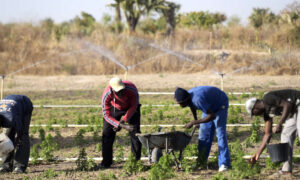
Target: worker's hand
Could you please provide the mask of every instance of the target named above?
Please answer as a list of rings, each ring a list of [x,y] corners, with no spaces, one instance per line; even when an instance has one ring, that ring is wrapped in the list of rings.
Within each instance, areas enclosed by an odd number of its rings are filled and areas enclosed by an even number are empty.
[[[193,121],[190,122],[185,125],[185,128],[189,129],[194,125],[193,122]]]
[[[259,156],[256,152],[255,154],[251,156],[250,161],[250,162],[252,165],[256,163],[258,161],[259,157]]]
[[[132,125],[127,124],[129,125],[127,125],[123,123],[121,123],[120,122],[119,127],[123,128],[128,131],[131,132],[134,130],[134,126]]]
[[[273,127],[273,130],[272,130],[274,134],[276,133],[280,133],[282,130],[282,125],[280,124],[276,125],[278,126]]]
[[[122,129],[119,125],[118,127],[113,127],[113,131],[118,132]]]

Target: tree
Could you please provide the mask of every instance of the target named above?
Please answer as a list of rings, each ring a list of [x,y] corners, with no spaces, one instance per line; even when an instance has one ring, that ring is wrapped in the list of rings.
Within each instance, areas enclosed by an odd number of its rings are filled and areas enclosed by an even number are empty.
[[[208,11],[204,12],[202,11],[198,11],[200,12],[191,12],[186,14],[182,14],[180,18],[181,23],[185,26],[198,26],[199,28],[202,27],[210,29],[214,26],[213,25],[219,24],[225,21],[226,20],[226,16],[224,14],[218,13],[209,13]]]
[[[125,1],[123,0],[114,0],[115,2],[116,3],[109,4],[109,6],[114,8],[115,10],[115,21],[118,23],[120,23],[122,19],[121,14],[121,10],[120,5],[121,7],[121,2]]]
[[[165,6],[165,0],[123,0],[121,3],[121,7],[124,13],[128,27],[130,32],[135,32],[136,27],[142,15],[145,15],[150,16],[151,12],[154,10],[167,8],[169,8]]]
[[[282,22],[291,24],[295,26],[299,26],[300,24],[300,2],[295,1],[295,2],[292,3],[287,5],[285,9],[281,12],[281,18]]]
[[[83,35],[90,35],[94,29],[94,25],[96,21],[95,20],[93,16],[87,13],[83,12],[81,12],[81,17],[83,18],[81,18],[77,16],[75,17],[74,22],[76,26]]]
[[[125,15],[126,20],[130,33],[135,32],[136,27],[140,18],[142,14],[144,14],[146,10],[145,7],[145,0],[126,0],[121,2],[121,7]]]
[[[180,8],[180,5],[172,2],[167,2],[169,1],[165,2],[165,6],[162,8],[158,9],[158,11],[160,11],[162,13],[166,20],[166,35],[168,36],[174,32],[176,24],[175,18],[176,10],[177,12]],[[168,8],[165,8],[166,7]]]
[[[249,17],[249,19],[251,23],[256,29],[260,29],[263,25],[269,23],[273,23],[277,21],[276,15],[273,13],[271,11],[270,13],[268,8],[254,8],[252,13]]]

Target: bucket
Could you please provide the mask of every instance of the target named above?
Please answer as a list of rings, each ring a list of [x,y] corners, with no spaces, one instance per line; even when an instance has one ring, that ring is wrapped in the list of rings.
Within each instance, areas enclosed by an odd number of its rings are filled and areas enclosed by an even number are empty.
[[[273,163],[283,162],[288,160],[288,156],[289,144],[287,143],[281,143],[277,144],[271,144],[267,145],[267,148],[270,155],[270,157]]]

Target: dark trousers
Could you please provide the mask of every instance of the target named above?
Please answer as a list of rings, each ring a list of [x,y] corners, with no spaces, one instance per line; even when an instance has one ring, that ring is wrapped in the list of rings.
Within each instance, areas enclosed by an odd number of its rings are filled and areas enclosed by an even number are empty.
[[[5,128],[4,132],[10,139],[13,143],[15,148],[12,152],[10,152],[5,160],[2,165],[3,166],[8,169],[12,170],[12,168],[17,167],[21,167],[23,171],[25,171],[28,165],[29,158],[30,154],[30,146],[29,129],[31,118],[32,113],[33,109],[31,101],[28,98],[27,102],[29,106],[26,107],[26,113],[23,118],[22,121],[22,128],[21,130],[17,132],[15,128]]]
[[[113,126],[110,124],[104,119],[103,118],[103,122],[102,143],[102,152],[103,160],[101,164],[104,166],[108,167],[112,164],[113,160],[113,145],[115,138],[116,133],[117,132],[113,131]],[[136,127],[134,131],[130,132],[131,148],[131,152],[133,152],[136,157],[138,161],[141,157],[141,147],[142,147],[141,143],[136,135],[136,133],[140,133],[140,105],[139,105],[136,112],[134,114],[128,122],[130,124],[135,126]],[[126,114],[126,111],[121,111],[117,109],[112,108],[112,113],[115,119],[119,120],[120,122],[121,117]]]
[[[6,134],[14,144],[15,148],[12,152],[10,152],[3,164],[6,168],[12,169],[14,167],[20,167],[25,171],[28,165],[29,158],[30,154],[30,148],[29,131],[29,127],[32,113],[30,111],[30,114],[27,114],[24,118],[21,131],[20,132],[16,132],[15,128],[10,128],[6,129]]]

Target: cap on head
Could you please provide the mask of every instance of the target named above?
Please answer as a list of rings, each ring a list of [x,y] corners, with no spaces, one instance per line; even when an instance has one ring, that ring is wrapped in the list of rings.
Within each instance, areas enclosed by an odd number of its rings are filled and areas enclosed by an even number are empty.
[[[125,88],[125,85],[119,77],[115,77],[111,79],[109,83],[111,87],[115,92],[119,92],[121,90]]]
[[[246,110],[250,115],[252,118],[252,111],[256,102],[257,102],[257,98],[251,98],[247,100],[245,104]]]
[[[176,88],[174,96],[175,100],[179,103],[181,103],[187,101],[190,97],[190,95],[185,89],[181,88],[177,87],[179,88]]]

